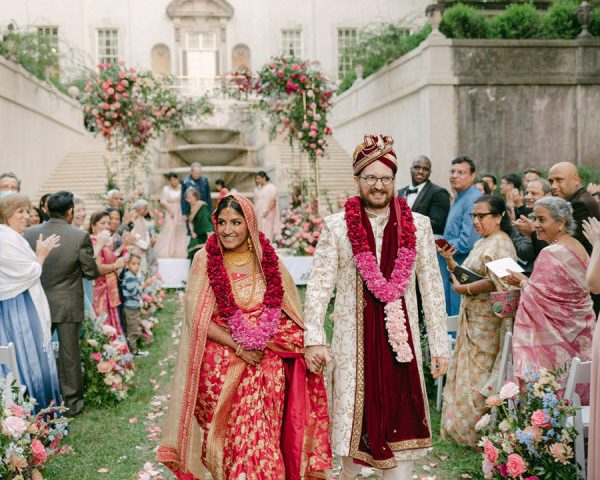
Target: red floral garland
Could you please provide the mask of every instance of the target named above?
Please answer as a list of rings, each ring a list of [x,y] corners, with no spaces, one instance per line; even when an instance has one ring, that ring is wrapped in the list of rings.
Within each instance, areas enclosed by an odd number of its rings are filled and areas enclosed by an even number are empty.
[[[261,232],[259,238],[263,253],[261,264],[266,283],[266,290],[263,298],[261,315],[257,326],[252,326],[247,322],[235,300],[227,272],[224,263],[223,255],[219,246],[216,234],[210,236],[206,245],[207,258],[207,271],[210,285],[214,292],[219,310],[230,328],[234,340],[246,350],[263,350],[278,327],[283,301],[284,292],[281,277],[278,258],[270,242]]]

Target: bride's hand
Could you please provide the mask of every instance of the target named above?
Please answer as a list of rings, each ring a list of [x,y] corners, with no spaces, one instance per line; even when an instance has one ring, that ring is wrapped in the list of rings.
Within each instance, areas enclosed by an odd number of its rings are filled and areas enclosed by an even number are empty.
[[[250,365],[258,365],[262,359],[264,352],[257,350],[242,350],[239,355],[244,361]]]

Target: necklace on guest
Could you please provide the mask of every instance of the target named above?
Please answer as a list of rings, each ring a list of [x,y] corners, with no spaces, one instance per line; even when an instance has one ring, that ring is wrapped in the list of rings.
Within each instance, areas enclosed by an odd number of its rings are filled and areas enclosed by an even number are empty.
[[[245,252],[240,253],[234,252],[225,252],[224,258],[227,263],[231,265],[239,266],[243,266],[249,263],[253,260],[254,256],[252,249]]]

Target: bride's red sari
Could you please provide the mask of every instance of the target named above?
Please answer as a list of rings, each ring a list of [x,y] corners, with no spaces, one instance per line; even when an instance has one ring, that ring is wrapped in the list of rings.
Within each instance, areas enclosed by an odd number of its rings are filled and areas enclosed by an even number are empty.
[[[297,290],[285,267],[280,264],[284,293],[283,307],[278,328],[269,341],[260,364],[253,366],[247,364],[230,349],[207,339],[208,324],[214,322],[227,329],[216,305],[215,298],[207,277],[205,250],[194,257],[185,298],[185,318],[169,407],[157,458],[171,469],[179,479],[196,480],[203,478],[204,468],[208,469],[214,479],[286,479],[291,480],[325,476],[325,471],[331,468],[331,452],[329,440],[329,421],[323,377],[308,373],[303,357],[303,327]],[[253,300],[242,312],[246,320],[255,325],[259,319],[266,282],[259,274]],[[235,196],[243,208],[255,250],[260,259],[262,255],[252,206],[244,197]],[[251,291],[252,275],[234,274],[230,277],[242,298]]]

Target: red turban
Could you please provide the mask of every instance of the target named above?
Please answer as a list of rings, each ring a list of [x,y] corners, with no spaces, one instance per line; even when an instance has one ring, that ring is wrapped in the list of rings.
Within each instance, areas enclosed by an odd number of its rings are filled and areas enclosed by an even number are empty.
[[[355,150],[353,156],[353,165],[354,175],[358,176],[363,169],[375,161],[379,161],[383,163],[391,169],[395,175],[397,171],[397,159],[392,146],[394,142],[390,136],[384,135],[376,135],[373,134],[364,136],[364,141]]]

